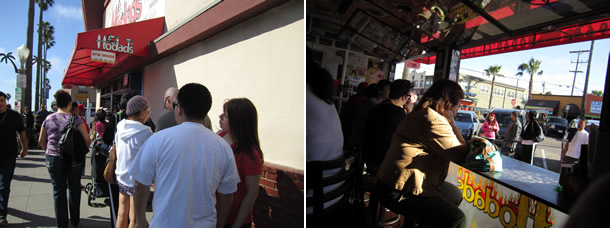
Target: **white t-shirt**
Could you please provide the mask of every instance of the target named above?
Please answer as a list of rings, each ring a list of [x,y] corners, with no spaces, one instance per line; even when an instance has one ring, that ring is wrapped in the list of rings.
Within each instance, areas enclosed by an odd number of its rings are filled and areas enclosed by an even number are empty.
[[[231,147],[227,142],[201,124],[192,122],[185,122],[180,125],[168,128],[155,134],[149,138],[136,155],[131,167],[130,172],[134,179],[145,185],[155,184],[155,192],[153,200],[153,216],[149,227],[215,227],[217,218],[216,205],[216,192],[224,194],[231,194],[237,191],[237,184],[240,180]]]
[[[311,92],[308,85],[306,92],[306,161],[325,161],[338,159],[342,157],[343,137],[339,116],[333,104],[329,104],[321,100]],[[343,182],[334,185],[325,187],[323,192],[327,192],[338,188]],[[330,170],[324,172],[322,176],[328,176],[336,173],[340,170]],[[332,205],[341,198],[324,203],[325,208]],[[313,190],[307,190],[307,197],[313,196]],[[307,213],[311,213],[313,209],[312,207],[307,207]]]
[[[117,179],[121,184],[133,187],[135,183],[132,176],[129,175],[128,171],[135,156],[141,147],[149,137],[153,134],[151,128],[137,121],[133,120],[124,119],[117,124],[117,130],[115,136],[116,152],[117,159],[115,172]]]
[[[583,130],[581,131],[577,131],[569,144],[568,149],[565,155],[575,159],[579,159],[581,150],[581,145],[588,145],[589,139],[589,133]],[[565,140],[566,138],[567,140],[567,134],[566,136]]]

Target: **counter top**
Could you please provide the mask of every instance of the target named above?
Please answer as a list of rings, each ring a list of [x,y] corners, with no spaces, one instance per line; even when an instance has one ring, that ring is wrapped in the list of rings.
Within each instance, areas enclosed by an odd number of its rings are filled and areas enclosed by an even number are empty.
[[[502,172],[488,172],[472,171],[478,174],[498,183],[515,191],[524,194],[564,213],[568,214],[574,200],[573,198],[555,190],[555,189],[559,184],[559,174],[533,165],[531,165],[509,157],[503,156],[502,162],[503,170]]]

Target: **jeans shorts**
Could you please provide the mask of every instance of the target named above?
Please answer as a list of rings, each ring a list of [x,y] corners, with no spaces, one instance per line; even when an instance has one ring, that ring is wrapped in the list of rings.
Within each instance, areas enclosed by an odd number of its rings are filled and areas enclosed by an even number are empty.
[[[118,181],[117,180],[117,184],[119,188],[119,192],[126,194],[130,196],[133,196],[134,191],[134,187],[131,187],[123,184]]]

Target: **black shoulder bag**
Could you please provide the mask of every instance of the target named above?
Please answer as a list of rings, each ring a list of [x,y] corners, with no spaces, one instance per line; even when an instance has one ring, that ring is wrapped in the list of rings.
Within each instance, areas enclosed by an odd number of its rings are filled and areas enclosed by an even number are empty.
[[[75,115],[71,115],[69,123],[68,125],[64,130],[64,132],[59,142],[60,152],[64,157],[68,155],[72,156],[74,152],[75,147],[74,146],[74,141],[73,137],[74,133],[74,127],[73,127],[75,119]]]

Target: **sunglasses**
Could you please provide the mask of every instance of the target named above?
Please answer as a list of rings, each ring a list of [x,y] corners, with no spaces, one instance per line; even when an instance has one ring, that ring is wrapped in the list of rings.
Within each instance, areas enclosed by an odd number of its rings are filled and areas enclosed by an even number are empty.
[[[173,110],[176,110],[176,106],[180,104],[176,101],[172,103],[172,106]]]

